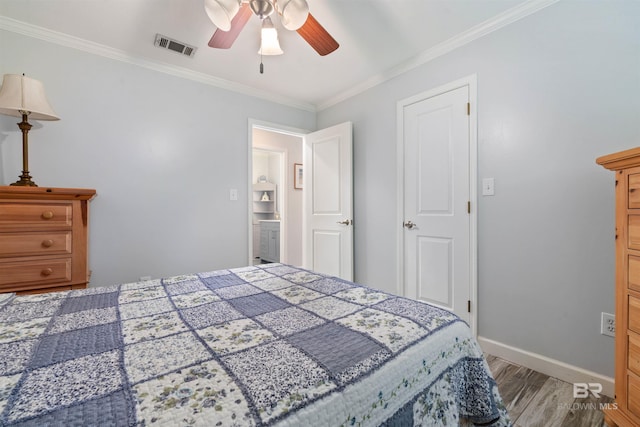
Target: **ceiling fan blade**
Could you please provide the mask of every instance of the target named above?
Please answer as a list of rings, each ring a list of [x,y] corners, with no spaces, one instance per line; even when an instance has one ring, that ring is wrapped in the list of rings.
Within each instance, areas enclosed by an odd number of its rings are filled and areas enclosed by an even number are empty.
[[[231,27],[228,32],[217,29],[214,33],[208,44],[211,48],[227,49],[231,47],[248,21],[251,17],[253,13],[248,3],[243,3],[237,14],[234,17],[231,22]]]
[[[336,50],[339,46],[338,42],[331,36],[313,16],[309,13],[307,20],[297,31],[307,43],[309,43],[322,57]]]

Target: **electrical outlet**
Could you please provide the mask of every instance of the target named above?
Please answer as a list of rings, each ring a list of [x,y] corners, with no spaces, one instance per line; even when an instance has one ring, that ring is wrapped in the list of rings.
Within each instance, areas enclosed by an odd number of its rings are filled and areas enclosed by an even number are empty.
[[[601,314],[601,334],[614,337],[615,335],[615,315],[603,312]]]
[[[152,279],[152,277],[150,276],[142,276],[138,279],[141,281],[147,281]]]

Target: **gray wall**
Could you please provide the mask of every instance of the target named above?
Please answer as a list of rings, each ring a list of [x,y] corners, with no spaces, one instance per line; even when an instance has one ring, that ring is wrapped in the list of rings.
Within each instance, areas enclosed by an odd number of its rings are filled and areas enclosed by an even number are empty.
[[[355,268],[357,281],[394,292],[397,271],[396,256],[397,221],[395,203],[381,203],[396,200],[396,101],[471,74],[478,74],[478,182],[484,177],[495,177],[496,196],[479,198],[478,213],[479,314],[478,335],[613,377],[613,339],[599,334],[600,312],[614,312],[614,211],[613,174],[594,163],[597,156],[640,145],[640,1],[568,1],[559,3],[319,113],[318,128],[349,120],[354,122]]]
[[[315,129],[315,113],[298,110],[60,46],[0,30],[0,73],[24,73],[43,82],[50,102],[62,120],[55,122],[36,122],[30,134],[30,171],[39,186],[95,188],[99,196],[91,203],[90,234],[90,263],[93,286],[136,280],[144,274],[156,277],[247,265],[248,219],[248,118],[299,128]],[[21,170],[21,138],[15,118],[0,116],[0,184],[6,185],[16,180]],[[228,201],[231,187],[239,191],[238,201]]]

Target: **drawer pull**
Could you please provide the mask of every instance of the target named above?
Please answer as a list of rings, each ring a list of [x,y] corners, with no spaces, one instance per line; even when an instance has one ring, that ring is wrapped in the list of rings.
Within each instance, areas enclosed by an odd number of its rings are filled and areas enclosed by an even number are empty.
[[[42,213],[41,217],[46,220],[52,219],[54,215],[55,214],[51,211],[46,211]]]
[[[52,268],[46,268],[41,271],[41,275],[46,277],[47,276],[51,275],[53,272]]]
[[[52,239],[48,239],[43,241],[42,242],[42,246],[46,248],[51,248],[49,247],[53,246],[54,242]]]

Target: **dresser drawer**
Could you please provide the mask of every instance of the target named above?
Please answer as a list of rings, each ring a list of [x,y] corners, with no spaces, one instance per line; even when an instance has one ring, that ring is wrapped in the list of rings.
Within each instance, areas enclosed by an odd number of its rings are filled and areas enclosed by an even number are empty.
[[[628,227],[627,229],[628,233],[628,247],[632,249],[640,249],[640,215],[628,215]]]
[[[627,405],[630,412],[640,418],[640,380],[632,375],[628,375],[627,401]]]
[[[62,231],[58,232],[52,231],[46,232],[24,233],[0,233],[0,257],[32,256],[53,254],[57,255],[72,254],[72,231]]]
[[[628,178],[628,208],[632,209],[636,208],[640,208],[640,174],[630,174]]]
[[[65,258],[31,261],[18,262],[0,263],[0,292],[6,292],[2,287],[4,286],[14,288],[24,285],[39,283],[50,283],[55,282],[61,285],[65,282],[71,282],[71,258]]]
[[[640,257],[630,255],[628,258],[628,287],[633,290],[640,291]]]
[[[628,301],[628,328],[635,332],[640,333],[640,299],[630,295]]]
[[[640,376],[640,335],[630,332],[628,338],[628,369],[636,374]]]
[[[71,227],[72,223],[72,203],[68,202],[60,203],[50,203],[0,202],[0,229],[21,228],[37,228],[41,229],[67,227]]]

